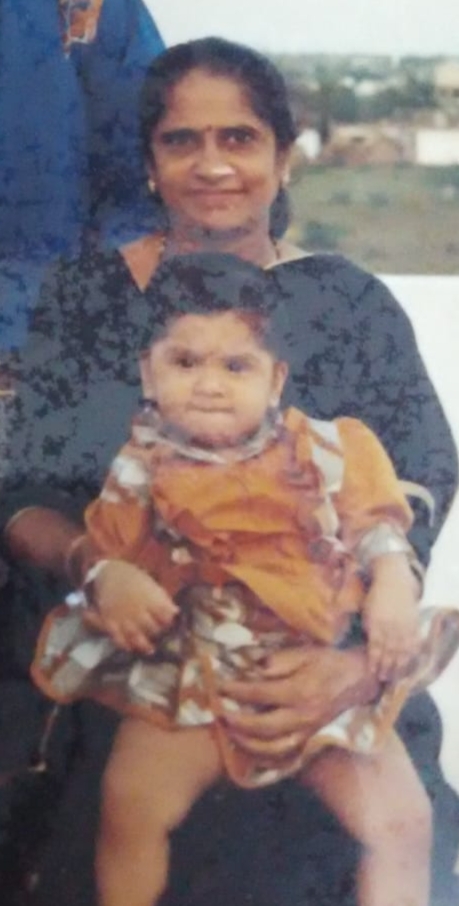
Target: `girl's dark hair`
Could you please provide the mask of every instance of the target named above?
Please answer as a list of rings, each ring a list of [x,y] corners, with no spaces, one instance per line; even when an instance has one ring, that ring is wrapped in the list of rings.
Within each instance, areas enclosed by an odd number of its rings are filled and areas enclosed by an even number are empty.
[[[151,330],[143,345],[147,347],[164,336],[171,321],[185,314],[200,314],[208,315],[229,311],[237,311],[250,326],[262,346],[277,355],[279,351],[277,331],[274,327],[271,316],[276,306],[274,283],[267,272],[255,265],[230,254],[216,253],[191,253],[166,259],[159,267],[145,294],[155,318]]]
[[[269,59],[251,48],[216,37],[208,37],[176,45],[168,49],[153,60],[146,75],[140,102],[140,122],[142,143],[146,161],[151,158],[151,134],[167,112],[168,92],[192,70],[201,69],[214,76],[226,77],[238,83],[246,94],[254,113],[273,130],[278,151],[285,151],[292,145],[298,135],[289,104],[285,82],[281,74]],[[273,237],[279,237],[284,233],[289,221],[288,197],[285,190],[281,189],[272,206],[270,232]]]

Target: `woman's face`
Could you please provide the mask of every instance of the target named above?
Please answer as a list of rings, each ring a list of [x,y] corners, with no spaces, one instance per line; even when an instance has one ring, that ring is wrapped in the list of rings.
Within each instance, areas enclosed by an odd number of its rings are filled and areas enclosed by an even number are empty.
[[[151,146],[152,156],[151,173],[165,205],[173,228],[193,232],[197,230],[232,236],[262,229],[268,231],[270,206],[277,194],[282,176],[288,166],[287,153],[278,151],[272,128],[255,114],[240,84],[230,78],[212,75],[200,68],[191,71],[170,90],[167,112],[153,132]]]

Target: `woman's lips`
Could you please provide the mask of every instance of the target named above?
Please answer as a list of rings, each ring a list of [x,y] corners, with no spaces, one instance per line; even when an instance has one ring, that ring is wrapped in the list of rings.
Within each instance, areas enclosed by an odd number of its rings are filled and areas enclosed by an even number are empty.
[[[238,190],[212,190],[196,190],[191,192],[192,197],[205,202],[210,203],[227,202],[235,199],[241,197],[243,193]]]

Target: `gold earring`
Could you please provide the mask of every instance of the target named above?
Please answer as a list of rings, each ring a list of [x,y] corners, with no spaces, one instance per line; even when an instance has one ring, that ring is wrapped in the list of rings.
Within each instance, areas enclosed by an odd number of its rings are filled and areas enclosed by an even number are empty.
[[[282,175],[281,180],[281,184],[282,188],[286,188],[289,185],[290,181],[290,171],[287,171]]]
[[[148,188],[151,193],[155,193],[156,191],[156,185],[155,181],[151,176],[148,180]]]

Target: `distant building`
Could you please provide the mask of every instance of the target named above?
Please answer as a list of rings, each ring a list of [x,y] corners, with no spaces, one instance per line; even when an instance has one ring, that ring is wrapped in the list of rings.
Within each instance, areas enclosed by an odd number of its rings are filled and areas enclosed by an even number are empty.
[[[365,72],[384,77],[394,68],[395,62],[394,58],[388,55],[375,55],[351,54],[344,57],[349,68],[354,72]]]
[[[439,97],[454,99],[459,100],[459,60],[457,61],[446,61],[437,65],[434,74],[434,82],[437,93]]]
[[[364,98],[369,98],[374,97],[385,89],[386,86],[384,81],[380,79],[375,79],[365,78],[356,82],[354,90],[357,97]]]
[[[354,90],[356,85],[356,78],[351,75],[346,75],[339,80],[339,84],[343,87],[349,90]]]
[[[440,107],[451,117],[455,120],[459,117],[459,60],[450,60],[438,64],[434,72],[434,78],[435,96]]]
[[[305,157],[309,160],[315,160],[319,157],[321,150],[321,141],[319,133],[317,129],[309,128],[304,128],[296,140],[296,144],[300,149]]]
[[[459,128],[446,128],[442,129],[423,128],[415,130],[414,141],[415,146],[414,153],[415,164],[428,166],[442,166],[455,165],[459,164]]]
[[[405,134],[400,128],[384,124],[365,124],[343,125],[334,127],[330,140],[324,148],[321,157],[322,161],[338,165],[355,166],[371,164],[376,165],[392,164],[407,160],[409,156]]]

